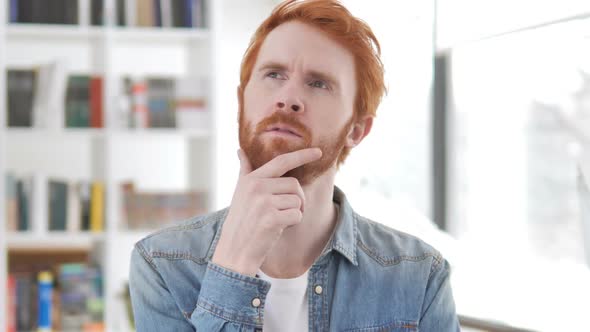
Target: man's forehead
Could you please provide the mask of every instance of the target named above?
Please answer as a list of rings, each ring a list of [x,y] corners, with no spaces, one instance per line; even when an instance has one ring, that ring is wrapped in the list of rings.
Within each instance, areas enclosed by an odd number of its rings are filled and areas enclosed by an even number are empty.
[[[342,74],[346,72],[346,67],[353,71],[354,67],[354,59],[351,53],[345,48],[332,39],[322,31],[310,25],[297,21],[292,21],[281,24],[271,31],[263,42],[255,65],[258,67],[267,63],[280,63],[289,67],[295,62],[299,62],[305,65],[305,70],[323,72],[328,72],[336,77],[340,73]]]

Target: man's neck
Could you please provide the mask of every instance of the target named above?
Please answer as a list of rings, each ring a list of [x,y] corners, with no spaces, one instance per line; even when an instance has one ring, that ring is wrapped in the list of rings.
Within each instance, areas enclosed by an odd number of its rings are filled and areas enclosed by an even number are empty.
[[[333,195],[335,171],[330,170],[317,178],[313,183],[303,186],[305,201],[303,219],[300,224],[285,229],[276,244],[270,251],[261,267],[262,271],[271,277],[278,278],[294,278],[306,272],[322,252],[330,237],[337,223],[337,208],[333,201]]]

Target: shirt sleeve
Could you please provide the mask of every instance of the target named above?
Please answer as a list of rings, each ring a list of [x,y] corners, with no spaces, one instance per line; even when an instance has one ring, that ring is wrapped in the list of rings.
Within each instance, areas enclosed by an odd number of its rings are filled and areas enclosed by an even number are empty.
[[[450,267],[447,261],[438,255],[439,263],[433,267],[426,291],[422,314],[419,325],[420,331],[429,332],[447,331],[450,332],[459,332],[460,328],[458,318],[456,313],[455,304],[450,283]]]
[[[206,331],[262,331],[265,300],[271,285],[268,281],[238,273],[211,262],[209,262],[202,282],[202,286],[196,308],[191,317],[191,321],[198,327],[204,326]],[[228,328],[223,330],[218,328],[225,324]]]
[[[129,277],[129,284],[136,331],[140,332],[155,331],[196,331],[187,318],[185,318],[182,312],[174,300],[165,283],[152,260],[146,253],[138,243],[132,252]]]
[[[232,271],[210,262],[208,263],[194,311],[186,314],[179,308],[167,287],[155,264],[141,245],[137,244],[132,253],[130,275],[130,289],[136,328],[138,332],[149,331],[209,331],[213,332],[262,331],[264,304],[270,286],[269,282]]]

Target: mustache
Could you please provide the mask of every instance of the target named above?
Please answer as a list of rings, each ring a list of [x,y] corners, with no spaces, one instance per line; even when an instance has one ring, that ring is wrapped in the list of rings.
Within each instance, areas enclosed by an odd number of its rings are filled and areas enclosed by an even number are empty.
[[[262,133],[270,126],[278,123],[282,123],[290,126],[294,128],[303,138],[308,139],[311,135],[311,131],[303,124],[295,118],[286,114],[282,112],[276,112],[271,115],[265,118],[257,124],[255,131],[257,135]]]

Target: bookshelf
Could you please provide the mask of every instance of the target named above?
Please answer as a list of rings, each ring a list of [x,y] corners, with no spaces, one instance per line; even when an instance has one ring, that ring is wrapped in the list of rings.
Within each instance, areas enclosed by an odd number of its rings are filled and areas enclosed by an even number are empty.
[[[103,126],[99,128],[39,127],[8,127],[7,91],[6,74],[0,75],[0,205],[0,216],[6,216],[5,174],[10,171],[38,176],[37,182],[44,183],[54,178],[72,181],[100,179],[105,185],[104,225],[101,232],[81,231],[48,231],[48,184],[33,186],[31,209],[31,229],[25,232],[7,231],[4,222],[0,231],[0,285],[6,285],[9,272],[8,257],[22,257],[22,253],[50,252],[63,255],[84,253],[96,255],[103,270],[104,306],[104,323],[107,331],[125,331],[119,311],[123,307],[119,300],[129,269],[129,255],[134,243],[154,229],[125,229],[121,214],[123,193],[120,184],[131,179],[140,190],[161,192],[194,190],[207,192],[207,210],[214,210],[229,204],[237,172],[238,160],[233,157],[237,148],[236,94],[240,61],[252,32],[278,1],[274,0],[260,0],[245,2],[233,0],[206,0],[207,27],[190,28],[118,26],[116,14],[118,0],[103,0],[104,25],[92,25],[92,0],[78,0],[78,24],[10,23],[10,0],[0,5],[0,72],[6,73],[8,69],[28,69],[58,58],[66,59],[68,75],[86,74],[102,76]],[[128,128],[118,120],[118,98],[121,92],[122,77],[205,77],[208,83],[205,96],[209,117],[204,118],[208,125],[191,128]],[[0,329],[6,326],[6,298],[3,291],[0,300]]]

